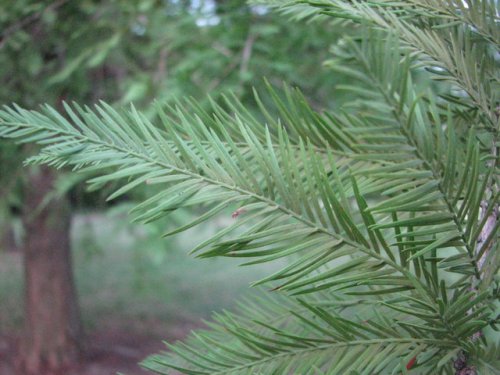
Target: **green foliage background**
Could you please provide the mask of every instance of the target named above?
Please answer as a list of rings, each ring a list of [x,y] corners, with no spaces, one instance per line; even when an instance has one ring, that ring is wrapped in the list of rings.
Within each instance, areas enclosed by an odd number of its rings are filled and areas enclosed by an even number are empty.
[[[500,353],[498,329],[499,298],[498,207],[498,82],[499,11],[497,1],[467,2],[450,0],[399,1],[276,0],[268,2],[297,19],[314,19],[319,28],[342,25],[352,31],[339,39],[327,64],[332,75],[344,77],[337,89],[348,92],[351,99],[322,112],[297,89],[267,85],[266,94],[258,90],[252,111],[245,108],[247,97],[238,93],[218,101],[183,99],[174,105],[162,102],[143,112],[136,109],[117,110],[104,102],[91,108],[64,104],[64,116],[49,106],[34,112],[13,105],[0,112],[0,136],[40,144],[43,150],[29,161],[61,167],[69,166],[94,176],[89,182],[94,189],[119,182],[110,199],[117,198],[142,185],[160,187],[145,199],[131,211],[137,221],[153,222],[184,207],[200,206],[205,208],[197,217],[165,236],[196,226],[223,212],[233,211],[234,222],[192,250],[200,258],[219,257],[242,258],[247,266],[286,259],[281,269],[258,281],[274,291],[263,298],[244,302],[238,312],[217,314],[207,330],[194,333],[187,341],[169,345],[170,351],[149,357],[143,365],[161,374],[175,369],[188,374],[392,374],[404,373],[433,374],[498,374]],[[331,24],[329,18],[341,19]]]

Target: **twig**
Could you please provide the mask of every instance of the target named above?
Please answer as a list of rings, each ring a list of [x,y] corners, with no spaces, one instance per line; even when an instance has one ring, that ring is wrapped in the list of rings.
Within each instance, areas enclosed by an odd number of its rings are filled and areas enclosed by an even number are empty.
[[[246,40],[241,54],[241,58],[233,61],[226,68],[218,78],[212,80],[209,84],[207,89],[209,92],[212,91],[220,85],[239,65],[240,67],[240,75],[248,71],[248,66],[251,56],[254,43],[257,37],[257,35],[249,33]],[[227,52],[221,51],[220,47],[214,48],[223,54],[223,55],[227,56]]]
[[[155,81],[158,85],[162,83],[164,79],[168,77],[167,63],[169,51],[167,47],[163,47],[160,51],[159,55],[159,59],[157,69],[155,76]]]
[[[249,34],[245,42],[245,43],[242,54],[241,60],[240,71],[240,75],[242,75],[248,71],[248,67],[251,56],[254,43],[256,39],[256,35],[254,34]]]
[[[498,189],[495,178],[494,172],[493,176],[485,192],[485,196],[480,205],[479,223],[485,222],[479,234],[475,251],[476,259],[479,275],[473,283],[471,289],[477,296],[481,288],[488,287],[490,276],[495,271],[493,268],[495,263],[489,263],[485,262],[490,258],[491,249],[494,249],[496,245],[495,239],[490,237],[495,235],[495,231],[498,229],[497,224],[499,213],[498,203],[494,200],[488,202],[488,198],[492,199],[495,195]],[[493,138],[491,152],[492,160],[488,163],[488,167],[493,169],[497,168],[498,156],[496,137]],[[474,341],[478,340],[482,335],[482,331],[477,331],[472,335],[471,340]],[[473,311],[471,308],[467,313],[470,315]],[[489,208],[489,204],[495,205]],[[489,216],[486,216],[489,211]]]
[[[233,54],[232,54],[231,50],[225,47],[225,46],[218,42],[214,42],[212,45],[213,49],[214,49],[219,52],[223,55],[229,58],[231,58]]]
[[[498,230],[499,208],[497,201],[490,202],[495,206],[491,207],[488,206],[488,202],[485,198],[481,203],[480,212],[480,222],[486,220],[478,238],[476,250],[478,268],[481,276],[481,280],[478,280],[486,286],[489,284],[490,274],[496,271],[490,268],[488,263],[486,263],[490,257],[492,249],[495,249],[497,244],[495,238],[488,240],[495,235],[494,231]],[[491,151],[492,160],[488,163],[488,167],[494,169],[497,167],[498,159],[498,151],[496,137],[495,137]],[[492,181],[486,192],[487,197],[493,198],[498,190],[495,177],[495,173],[493,173]],[[488,217],[484,218],[488,211],[490,212]]]

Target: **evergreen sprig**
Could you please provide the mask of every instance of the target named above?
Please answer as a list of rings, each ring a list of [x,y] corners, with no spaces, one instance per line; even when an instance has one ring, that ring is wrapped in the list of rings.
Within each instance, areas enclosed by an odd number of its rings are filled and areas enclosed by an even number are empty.
[[[334,58],[325,63],[334,73],[349,77],[352,84],[337,87],[358,97],[337,112],[315,111],[297,89],[277,90],[267,85],[272,107],[256,93],[260,114],[251,114],[232,95],[219,102],[212,100],[209,111],[190,98],[171,105],[156,104],[157,117],[153,122],[134,108],[118,111],[103,103],[92,108],[66,104],[64,115],[47,106],[36,112],[13,106],[0,110],[0,137],[40,144],[41,152],[29,161],[70,168],[94,175],[90,181],[92,189],[116,182],[120,187],[110,196],[111,200],[140,185],[157,185],[163,188],[132,210],[135,220],[150,222],[183,207],[200,206],[206,209],[192,221],[165,235],[177,233],[221,215],[232,215],[233,223],[192,250],[200,258],[219,256],[243,258],[247,265],[286,259],[287,263],[274,273],[257,282],[273,289],[270,297],[244,302],[238,312],[217,315],[207,331],[195,332],[186,342],[169,345],[170,352],[149,357],[143,365],[163,375],[170,368],[189,374],[348,374],[386,374],[391,373],[450,374],[460,357],[462,367],[488,375],[500,370],[498,336],[492,334],[498,323],[498,200],[498,114],[496,109],[498,72],[492,50],[498,47],[497,2],[466,3],[455,1],[350,1],[320,0],[275,2],[300,16],[323,15],[346,18],[359,24],[355,36],[347,36],[334,49]]]

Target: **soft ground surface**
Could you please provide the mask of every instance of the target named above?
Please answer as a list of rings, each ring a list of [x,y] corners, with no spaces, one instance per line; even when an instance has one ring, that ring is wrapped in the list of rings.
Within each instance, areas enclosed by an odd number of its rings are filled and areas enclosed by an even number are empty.
[[[173,341],[177,338],[182,338],[194,326],[178,324],[173,332],[162,331],[162,327],[158,326],[156,334],[147,334],[143,332],[132,332],[123,328],[119,329],[106,328],[96,332],[88,332],[86,340],[88,342],[85,355],[81,363],[73,368],[64,370],[64,375],[112,375],[118,372],[128,375],[153,374],[139,367],[138,363],[150,354],[164,349],[161,339],[167,339]],[[15,335],[0,337],[0,375],[12,375],[14,371],[12,362],[15,358],[17,347],[17,339]]]
[[[272,266],[240,268],[234,260],[198,260],[186,254],[194,245],[232,220],[230,212],[210,224],[181,235],[174,239],[160,239],[161,233],[176,224],[167,222],[147,227],[129,224],[122,207],[109,214],[94,213],[74,215],[72,232],[75,272],[79,297],[86,333],[86,358],[79,368],[68,370],[64,375],[108,375],[120,372],[126,375],[148,374],[138,367],[137,363],[149,355],[165,348],[162,339],[171,342],[184,337],[192,330],[201,326],[200,319],[207,319],[212,312],[233,306],[237,300],[252,293],[248,287],[249,283],[272,271]],[[21,258],[19,253],[0,252],[0,375],[12,375],[11,363],[14,359],[23,318],[22,309],[22,296],[23,291]],[[184,213],[185,217],[177,217],[169,220],[185,220],[192,214]]]

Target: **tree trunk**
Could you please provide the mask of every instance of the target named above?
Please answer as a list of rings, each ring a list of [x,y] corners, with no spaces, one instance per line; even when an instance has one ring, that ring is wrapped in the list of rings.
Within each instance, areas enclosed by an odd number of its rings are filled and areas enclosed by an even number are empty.
[[[12,188],[13,182],[18,179],[15,175],[17,173],[12,173],[7,169],[0,168],[1,183],[0,188],[0,252],[5,251],[12,252],[19,250],[16,241],[14,226],[12,221],[14,215],[11,211],[9,204],[8,194]],[[6,159],[0,159],[0,163],[8,163]],[[6,175],[11,177],[4,179]],[[5,175],[2,175],[3,172]],[[11,176],[14,174],[14,177]]]
[[[2,222],[0,224],[3,229],[4,230],[0,230],[0,252],[4,251],[9,252],[13,252],[17,250],[17,247],[15,239],[14,229],[12,225],[8,222]]]
[[[78,361],[81,352],[82,332],[79,312],[73,278],[70,248],[70,215],[68,201],[64,198],[53,199],[46,203],[42,203],[52,188],[55,172],[45,167],[31,169],[26,190],[23,217],[26,233],[24,248],[25,288],[25,332],[21,345],[20,373],[24,375],[53,375],[66,373],[64,369]]]

